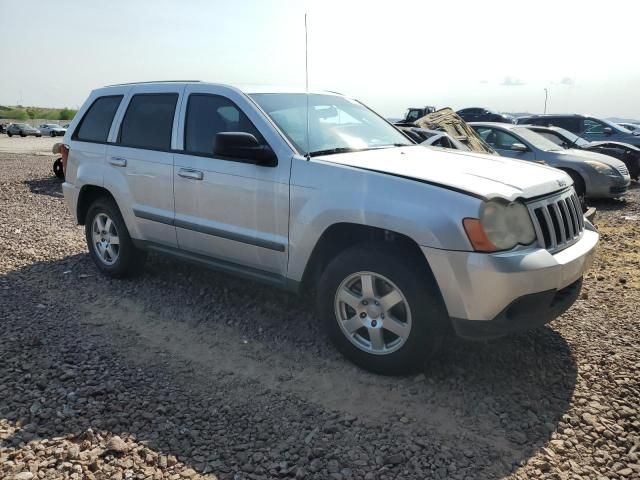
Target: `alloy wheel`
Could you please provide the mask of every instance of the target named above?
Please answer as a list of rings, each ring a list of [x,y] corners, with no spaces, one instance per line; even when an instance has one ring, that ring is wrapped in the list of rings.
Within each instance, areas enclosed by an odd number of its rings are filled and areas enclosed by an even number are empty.
[[[383,355],[391,353],[399,349],[409,338],[412,320],[410,308],[405,296],[399,288],[387,278],[377,273],[365,271],[349,275],[340,285],[336,293],[334,304],[336,318],[343,333],[356,347],[370,354]]]

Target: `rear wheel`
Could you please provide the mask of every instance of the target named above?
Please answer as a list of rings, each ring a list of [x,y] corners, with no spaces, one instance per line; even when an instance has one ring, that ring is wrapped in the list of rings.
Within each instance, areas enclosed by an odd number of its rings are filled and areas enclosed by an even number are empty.
[[[66,179],[65,178],[62,161],[62,158],[59,158],[54,161],[53,167],[53,171],[56,177],[62,180]]]
[[[103,197],[94,201],[88,211],[85,222],[85,231],[88,248],[94,262],[101,272],[111,277],[118,278],[126,278],[140,273],[146,260],[146,252],[136,248],[132,241],[121,214],[115,202],[111,198]]]
[[[424,367],[424,362],[438,350],[449,325],[448,316],[440,297],[435,281],[424,265],[409,256],[394,251],[383,245],[367,244],[350,248],[339,255],[328,265],[321,277],[318,293],[318,313],[330,337],[338,349],[348,358],[359,366],[372,372],[391,375],[415,372]]]
[[[7,135],[10,137],[14,136],[13,135],[12,133],[8,132],[7,131]]]

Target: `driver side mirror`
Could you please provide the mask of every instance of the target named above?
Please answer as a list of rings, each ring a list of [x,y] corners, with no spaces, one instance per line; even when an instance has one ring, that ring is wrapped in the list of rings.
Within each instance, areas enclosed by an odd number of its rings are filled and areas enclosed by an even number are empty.
[[[216,134],[213,143],[213,155],[216,156],[234,158],[248,161],[257,165],[273,167],[277,165],[277,157],[271,148],[267,145],[260,144],[254,135],[244,132],[221,132]]]
[[[611,135],[613,133],[613,129],[610,127],[604,127],[603,132],[607,135]]]
[[[521,143],[516,143],[512,144],[510,149],[513,151],[522,152],[526,152],[528,151],[528,147],[525,145]]]

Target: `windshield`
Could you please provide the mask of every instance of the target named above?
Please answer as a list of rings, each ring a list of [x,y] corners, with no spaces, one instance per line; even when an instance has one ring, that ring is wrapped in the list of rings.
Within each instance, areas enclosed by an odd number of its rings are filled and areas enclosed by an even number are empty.
[[[513,129],[513,132],[518,134],[518,135],[538,149],[545,151],[558,151],[563,149],[558,145],[539,134],[525,127],[518,127]]]
[[[46,124],[45,126],[49,128],[61,128],[61,126],[57,124]]]
[[[619,125],[608,120],[602,119],[600,119],[600,120],[615,131],[617,131],[623,133],[631,134],[633,133],[629,130]]]
[[[281,94],[270,93],[251,95],[300,153],[314,155],[327,154],[403,145],[412,145],[411,141],[386,121],[357,101],[340,96],[325,94]],[[309,137],[307,140],[307,122],[308,121]],[[307,96],[309,114],[307,119]]]
[[[554,128],[555,131],[563,137],[570,143],[577,146],[582,147],[589,145],[589,142],[578,136],[569,131],[562,128]]]

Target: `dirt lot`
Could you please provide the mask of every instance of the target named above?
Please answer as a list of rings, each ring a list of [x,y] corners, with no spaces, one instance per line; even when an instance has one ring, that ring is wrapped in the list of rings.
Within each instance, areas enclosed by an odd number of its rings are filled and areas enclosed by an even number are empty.
[[[17,153],[52,156],[52,148],[55,143],[62,141],[62,137],[53,137],[44,136],[39,138],[32,136],[26,137],[14,136],[10,138],[6,135],[2,134],[0,137],[0,155],[8,153]]]
[[[151,255],[142,278],[116,282],[100,276],[86,253],[82,228],[75,225],[63,205],[60,184],[51,174],[51,157],[0,152],[0,478],[144,479],[181,478],[257,479],[272,478],[359,479],[640,479],[640,362],[638,314],[640,295],[640,189],[635,188],[626,202],[600,202],[597,223],[603,236],[598,255],[577,305],[547,328],[486,343],[472,343],[451,339],[441,357],[418,376],[388,379],[363,372],[340,357],[326,340],[307,302],[272,289]],[[20,143],[47,139],[12,139]]]

